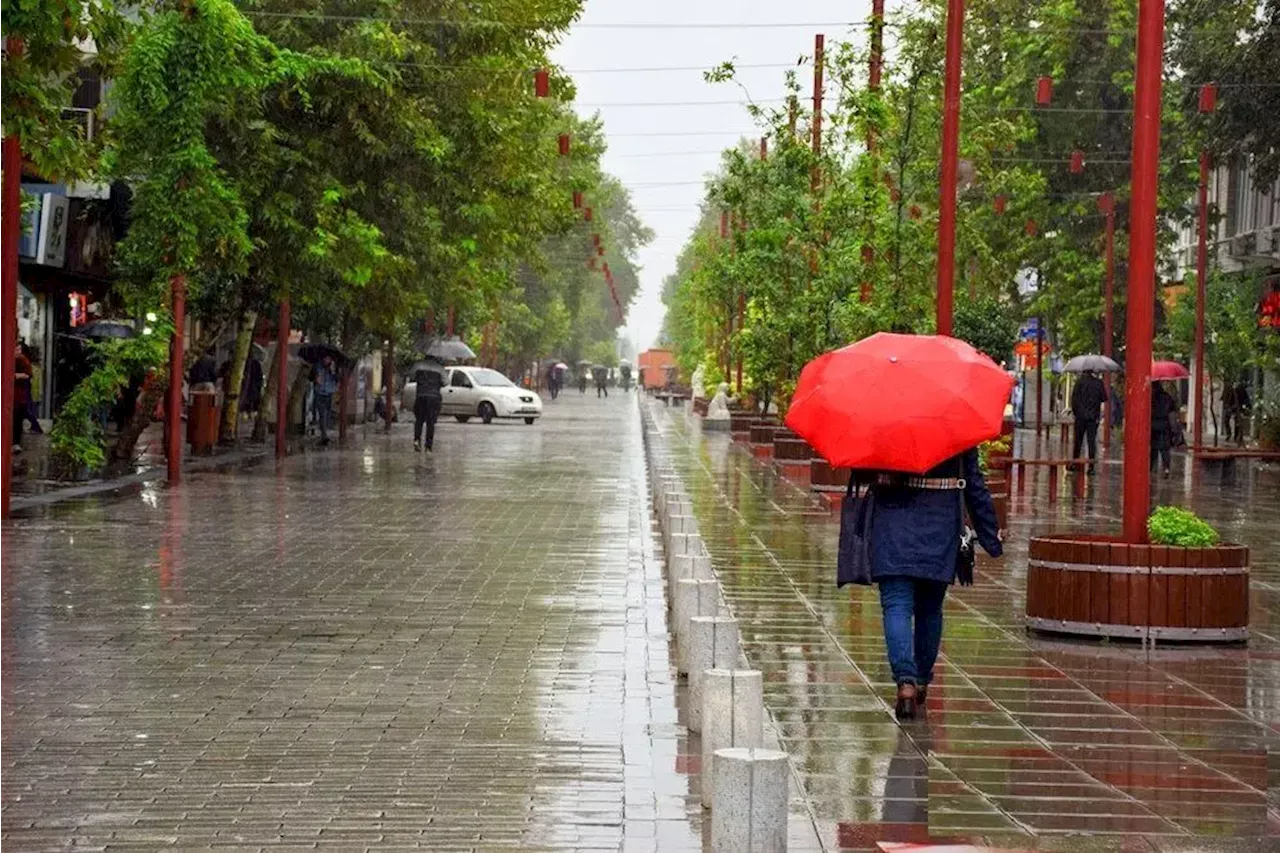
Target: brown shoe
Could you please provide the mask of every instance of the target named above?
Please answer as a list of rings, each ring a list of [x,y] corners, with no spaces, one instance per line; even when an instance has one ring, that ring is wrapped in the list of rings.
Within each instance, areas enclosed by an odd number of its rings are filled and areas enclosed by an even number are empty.
[[[927,698],[928,685],[921,685],[916,687],[916,703],[919,708],[923,708],[925,706]]]
[[[917,706],[917,689],[915,685],[908,682],[898,685],[895,713],[896,718],[900,720],[915,719]]]

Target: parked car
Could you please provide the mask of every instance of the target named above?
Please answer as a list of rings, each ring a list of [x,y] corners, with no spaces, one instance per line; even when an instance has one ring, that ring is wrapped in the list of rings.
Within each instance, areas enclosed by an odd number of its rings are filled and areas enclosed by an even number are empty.
[[[473,417],[478,417],[487,425],[495,419],[522,419],[531,426],[541,416],[543,407],[541,399],[537,393],[518,386],[501,373],[488,368],[464,366],[446,368],[445,385],[442,390],[442,415],[451,415],[464,424]],[[416,383],[410,382],[403,387],[401,407],[411,412],[416,394]]]

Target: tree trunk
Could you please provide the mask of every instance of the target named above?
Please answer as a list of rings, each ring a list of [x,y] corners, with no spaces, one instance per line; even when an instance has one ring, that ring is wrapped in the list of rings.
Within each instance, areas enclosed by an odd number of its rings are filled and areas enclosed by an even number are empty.
[[[239,442],[239,399],[251,346],[253,333],[257,320],[257,312],[246,310],[240,319],[234,349],[231,357],[225,391],[225,397],[219,434],[220,443],[234,444]]]
[[[304,408],[305,395],[310,376],[310,372],[304,364],[293,381],[290,391],[288,402],[288,414],[286,428],[301,425],[301,434],[306,435],[307,414]]]
[[[385,428],[387,432],[391,432],[393,417],[394,378],[394,361],[395,343],[393,338],[388,338],[388,343],[384,368],[385,406]]]
[[[134,411],[125,427],[118,435],[115,443],[108,453],[107,472],[111,474],[120,473],[135,462],[135,448],[142,434],[154,420],[153,414],[156,406],[165,396],[169,385],[166,366],[153,371],[137,401]],[[225,323],[214,325],[198,338],[184,355],[184,370],[189,368],[217,339],[225,328]],[[180,376],[177,381],[182,381]]]
[[[257,412],[251,436],[252,441],[260,443],[265,441],[268,422],[274,422],[276,405],[276,393],[278,370],[278,361],[282,348],[277,345],[274,350],[268,371],[262,399]]]

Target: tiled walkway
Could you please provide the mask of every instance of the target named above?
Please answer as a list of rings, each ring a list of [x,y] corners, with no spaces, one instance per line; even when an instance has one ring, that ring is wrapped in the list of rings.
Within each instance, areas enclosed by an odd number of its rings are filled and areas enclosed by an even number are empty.
[[[443,423],[434,455],[412,454],[405,425],[392,441],[371,431],[347,449],[318,452],[250,470],[191,476],[186,486],[69,503],[5,523],[3,548],[3,843],[6,850],[205,848],[486,849],[501,847],[679,851],[703,848],[702,812],[689,777],[698,749],[685,738],[668,650],[664,586],[653,546],[635,395],[602,401],[568,394],[535,426]]]
[[[1253,639],[1247,648],[1162,648],[1145,653],[1137,645],[1073,643],[1030,636],[1021,627],[1027,539],[1031,531],[1110,528],[1118,509],[1118,466],[1109,464],[1089,500],[1047,508],[1043,491],[1018,504],[1005,560],[981,562],[977,584],[948,598],[943,657],[926,720],[899,727],[885,701],[893,692],[873,590],[836,591],[833,578],[838,518],[727,434],[703,434],[682,410],[657,408],[658,422],[674,451],[729,604],[741,622],[746,655],[766,677],[766,701],[828,847],[873,849],[878,841],[972,840],[1012,849],[1163,851],[1263,851],[1280,849],[1280,594],[1280,472],[1243,469],[1236,479],[1205,478],[1191,503],[1233,539],[1253,546]],[[1186,482],[1159,483],[1160,501],[1184,503]]]

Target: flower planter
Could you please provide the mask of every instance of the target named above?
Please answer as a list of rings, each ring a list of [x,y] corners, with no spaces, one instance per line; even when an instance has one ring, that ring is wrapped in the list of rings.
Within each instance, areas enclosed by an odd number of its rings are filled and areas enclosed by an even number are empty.
[[[785,461],[789,463],[810,463],[814,456],[812,448],[802,439],[789,432],[774,435],[774,458],[779,461]]]
[[[1002,471],[996,471],[985,477],[985,482],[992,496],[998,518],[998,524],[1001,529],[1007,529],[1008,523],[1009,499],[1010,495],[1007,475]]]
[[[1191,548],[1127,544],[1105,536],[1034,536],[1029,543],[1026,607],[1028,628],[1074,635],[1190,642],[1240,642],[1248,639],[1249,549],[1238,545]]]
[[[820,457],[816,457],[811,461],[810,472],[810,488],[814,491],[842,494],[846,491],[852,469],[831,466],[830,463]]]

